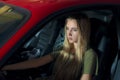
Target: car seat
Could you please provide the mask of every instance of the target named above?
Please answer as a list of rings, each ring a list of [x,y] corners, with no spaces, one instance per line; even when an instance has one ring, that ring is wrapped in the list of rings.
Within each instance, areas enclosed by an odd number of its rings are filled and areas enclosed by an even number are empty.
[[[120,30],[120,23],[119,23],[119,19],[117,18],[117,21],[116,22],[117,22],[118,50],[117,51],[116,57],[114,58],[114,62],[112,63],[112,66],[111,66],[111,80],[120,80],[120,31],[119,31]],[[118,16],[117,16],[118,17]]]
[[[118,52],[112,65],[111,70],[111,80],[120,80],[120,50],[118,50]]]
[[[115,29],[112,29],[112,24],[109,24],[109,25],[105,22],[101,20],[93,18],[91,18],[91,33],[90,42],[91,46],[96,52],[98,56],[98,64],[99,62],[98,67],[98,74],[95,78],[95,80],[107,80],[107,79],[109,80],[111,63],[112,63],[112,59],[110,58],[114,57],[113,54],[114,56],[116,49],[115,51],[117,44],[116,42],[115,44],[116,40],[116,34],[112,31],[112,35],[111,33],[111,29],[113,30]]]

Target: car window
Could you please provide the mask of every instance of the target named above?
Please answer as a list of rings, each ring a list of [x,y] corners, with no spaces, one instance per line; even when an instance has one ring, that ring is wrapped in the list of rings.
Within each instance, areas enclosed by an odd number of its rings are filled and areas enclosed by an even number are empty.
[[[4,4],[0,5],[0,47],[2,47],[2,44],[3,46],[5,42],[8,41],[11,36],[19,29],[21,24],[23,24],[21,23],[25,21],[22,19],[26,19],[25,18],[26,13],[22,13],[25,11],[23,9],[23,12],[20,11],[22,10],[16,9],[18,7],[15,7],[8,5],[5,4],[3,5]]]

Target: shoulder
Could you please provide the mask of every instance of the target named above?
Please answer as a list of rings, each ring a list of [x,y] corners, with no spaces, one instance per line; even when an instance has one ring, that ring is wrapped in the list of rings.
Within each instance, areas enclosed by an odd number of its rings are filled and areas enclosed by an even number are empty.
[[[86,49],[84,56],[84,58],[90,58],[97,57],[97,55],[95,51],[91,48],[87,50]]]
[[[86,62],[88,64],[89,63],[93,63],[91,62],[97,61],[98,58],[96,52],[91,48],[89,49],[85,52],[83,59],[85,60],[83,60],[85,64]]]

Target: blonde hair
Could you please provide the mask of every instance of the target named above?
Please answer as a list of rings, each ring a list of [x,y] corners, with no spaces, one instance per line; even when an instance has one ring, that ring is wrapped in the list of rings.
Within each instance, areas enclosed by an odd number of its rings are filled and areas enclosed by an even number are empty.
[[[68,41],[67,39],[66,32],[66,24],[65,27],[65,39],[63,45],[63,50],[61,50],[60,54],[56,62],[55,67],[57,68],[55,68],[57,72],[56,72],[55,76],[55,80],[75,80],[75,77],[76,79],[81,71],[82,65],[82,63],[83,57],[86,50],[88,46],[90,33],[90,25],[88,17],[84,14],[78,14],[80,15],[75,14],[71,16],[70,16],[67,18],[65,23],[67,23],[68,19],[73,19],[77,21],[78,28],[79,30],[79,34],[80,32],[78,39],[77,49],[75,49],[75,54],[73,54],[69,51],[71,51],[71,46]]]

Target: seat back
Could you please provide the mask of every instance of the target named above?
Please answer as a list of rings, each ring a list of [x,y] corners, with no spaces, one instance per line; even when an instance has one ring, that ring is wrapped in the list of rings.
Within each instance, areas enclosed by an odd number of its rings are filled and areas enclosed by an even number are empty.
[[[100,20],[95,18],[92,18],[90,19],[91,23],[91,30],[90,43],[91,47],[96,51],[99,58],[99,63],[101,60],[101,58],[103,54],[104,54],[106,49],[104,48],[106,48],[109,41],[109,38],[107,36],[107,31],[106,27],[107,29],[107,24],[104,22]]]
[[[114,51],[117,45],[115,42],[116,40],[115,36],[116,37],[113,31],[112,32],[111,34],[111,28],[112,24],[108,25],[108,24],[100,20],[96,19],[91,19],[91,34],[90,43],[92,47],[96,52],[98,56],[99,65],[98,68],[98,75],[96,76],[96,80],[107,80],[110,75],[110,69],[112,61],[112,60],[111,58],[115,56],[113,56],[115,52]]]
[[[120,28],[119,18],[116,18],[117,27],[117,31],[118,41],[118,51],[115,58],[114,57],[114,62],[112,63],[111,70],[111,80],[120,80],[120,30],[119,32]],[[118,17],[117,15],[116,17]]]

